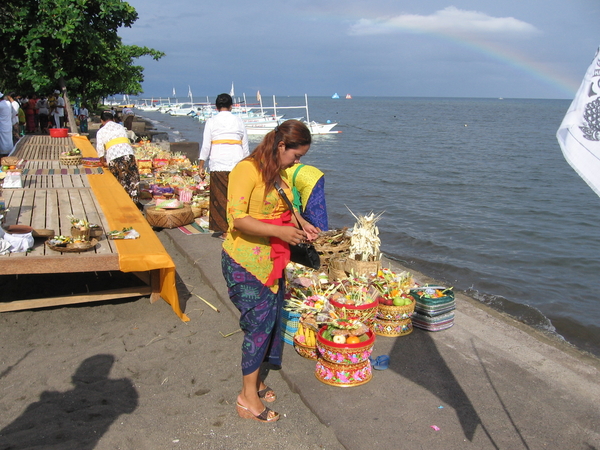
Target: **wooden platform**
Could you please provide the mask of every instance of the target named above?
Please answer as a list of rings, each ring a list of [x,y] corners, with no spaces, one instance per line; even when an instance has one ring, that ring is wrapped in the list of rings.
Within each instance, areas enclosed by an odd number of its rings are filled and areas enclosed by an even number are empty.
[[[105,233],[111,230],[106,217],[88,181],[88,175],[76,172],[82,167],[66,166],[59,164],[60,152],[76,147],[71,138],[53,138],[49,136],[32,135],[21,138],[13,155],[24,160],[23,188],[19,189],[3,189],[2,194],[8,209],[5,219],[5,225],[27,225],[40,230],[53,230],[55,235],[70,235],[71,224],[68,217],[86,218],[89,222],[98,224]],[[0,275],[70,273],[120,271],[119,255],[116,242],[108,239],[103,235],[94,249],[80,253],[60,252],[50,249],[45,243],[46,238],[36,238],[34,248],[27,252],[0,256]],[[161,270],[155,269],[134,273],[148,285],[69,296],[0,302],[0,312],[129,297],[150,295],[153,302],[160,298]]]

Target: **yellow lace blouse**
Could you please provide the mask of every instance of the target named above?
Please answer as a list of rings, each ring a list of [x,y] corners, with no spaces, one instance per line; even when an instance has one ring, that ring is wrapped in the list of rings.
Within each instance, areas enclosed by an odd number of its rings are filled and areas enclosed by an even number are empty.
[[[286,205],[271,185],[265,198],[265,185],[255,162],[251,160],[243,160],[236,165],[229,175],[228,194],[227,217],[229,228],[227,237],[223,245],[224,250],[239,264],[265,284],[272,270],[273,265],[270,257],[271,247],[269,237],[263,237],[247,235],[235,229],[233,224],[235,219],[250,216],[256,219],[276,219],[288,209]],[[292,200],[292,194],[289,187],[284,187],[287,197]],[[285,171],[281,171],[281,176],[288,185]],[[269,286],[273,292],[277,292],[278,285]]]

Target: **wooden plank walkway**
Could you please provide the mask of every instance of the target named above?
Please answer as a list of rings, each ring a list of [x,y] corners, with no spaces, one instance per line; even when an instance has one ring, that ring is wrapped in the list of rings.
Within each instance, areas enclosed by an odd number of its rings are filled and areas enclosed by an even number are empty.
[[[71,225],[68,216],[72,215],[78,218],[86,218],[89,222],[98,224],[104,232],[110,231],[107,220],[89,184],[86,174],[77,173],[82,167],[66,166],[59,163],[60,153],[75,147],[71,138],[56,138],[40,135],[28,135],[20,140],[13,155],[24,161],[23,187],[19,189],[5,189],[1,192],[8,209],[5,219],[5,225],[27,225],[40,230],[54,230],[54,234],[71,235]],[[70,273],[119,270],[119,257],[115,243],[103,235],[94,249],[79,253],[54,251],[45,245],[46,238],[36,238],[33,249],[28,252],[0,255],[0,275]],[[151,294],[156,298],[156,270],[143,275],[147,282],[155,286],[145,286],[51,299],[37,299],[0,303],[0,311],[8,311],[74,303],[86,302]]]

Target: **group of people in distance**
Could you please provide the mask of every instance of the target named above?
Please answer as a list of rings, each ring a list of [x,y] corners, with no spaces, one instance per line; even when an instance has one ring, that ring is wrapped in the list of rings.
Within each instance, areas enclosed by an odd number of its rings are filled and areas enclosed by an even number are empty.
[[[31,94],[24,96],[14,93],[4,94],[0,93],[0,156],[8,154],[22,135],[38,133],[48,134],[50,128],[64,128],[66,115],[65,100],[59,90],[55,90],[49,95],[41,95]],[[88,109],[84,105],[76,108],[75,114],[79,122],[80,132],[88,132],[87,123],[89,115]]]
[[[311,132],[303,122],[296,120],[287,120],[268,133],[257,147],[250,154],[247,134],[241,119],[232,113],[232,98],[227,94],[220,94],[215,102],[219,113],[206,122],[199,164],[203,174],[207,160],[210,171],[210,194],[209,227],[224,239],[222,254],[222,271],[227,284],[230,299],[240,312],[240,327],[244,332],[242,347],[242,388],[237,398],[236,406],[239,416],[263,422],[272,422],[279,419],[279,415],[263,404],[276,401],[276,394],[260,376],[261,368],[278,367],[282,362],[283,343],[279,324],[285,290],[284,269],[290,259],[289,245],[315,240],[320,231],[328,228],[323,173],[315,167],[300,164],[300,160],[309,150],[312,140]],[[290,200],[294,197],[294,212],[290,210],[274,186],[277,182]]]

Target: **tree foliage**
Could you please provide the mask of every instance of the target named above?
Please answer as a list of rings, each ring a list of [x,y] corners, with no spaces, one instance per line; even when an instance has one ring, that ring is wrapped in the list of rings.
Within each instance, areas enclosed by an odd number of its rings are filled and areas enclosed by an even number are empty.
[[[67,87],[71,93],[90,99],[96,99],[120,93],[134,95],[142,93],[143,67],[134,64],[134,60],[142,56],[150,56],[156,61],[165,54],[152,48],[124,45],[118,34],[119,27],[131,27],[139,16],[132,6],[122,0],[4,0],[0,6],[0,88],[28,92],[47,92],[58,87]]]

